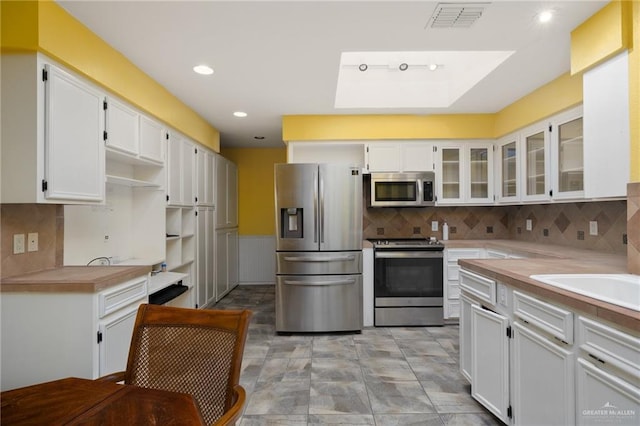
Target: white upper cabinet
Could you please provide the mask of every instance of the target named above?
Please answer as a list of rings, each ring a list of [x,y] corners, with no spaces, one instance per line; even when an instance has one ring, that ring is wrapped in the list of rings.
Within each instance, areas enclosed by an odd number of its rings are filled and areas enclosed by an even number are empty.
[[[523,161],[521,171],[522,174],[521,181],[523,185],[522,197],[522,201],[542,201],[549,200],[551,196],[549,180],[550,172],[550,134],[545,123],[540,123],[527,128],[522,131],[522,156]]]
[[[495,153],[496,163],[496,187],[497,201],[506,203],[525,202],[546,202],[555,200],[584,198],[584,177],[585,170],[583,150],[583,128],[582,107],[576,107],[497,140]]]
[[[201,205],[210,206],[214,205],[215,179],[215,157],[214,153],[199,146],[196,153],[196,204]]]
[[[46,199],[59,201],[64,200],[101,202],[104,198],[105,184],[105,160],[103,136],[104,127],[103,94],[95,88],[81,81],[70,74],[47,63],[44,67],[45,73],[45,124],[44,128],[45,144],[45,160],[43,188]]]
[[[163,127],[160,123],[149,118],[143,115],[139,115],[139,156],[144,159],[158,163],[164,163],[165,159],[165,144],[167,139],[167,135]]]
[[[584,169],[583,138],[583,125],[582,108],[577,108],[555,117],[552,124],[551,143],[553,158],[551,174],[552,174],[552,199],[575,198],[584,198]]]
[[[237,178],[237,166],[233,163],[220,155],[216,155],[216,178],[215,182],[216,188],[216,228],[231,227],[235,227],[238,223],[238,197],[237,193],[238,187]]]
[[[468,203],[487,204],[493,203],[493,144],[482,142],[459,142],[453,143],[440,144],[437,149],[437,159],[436,164],[437,200],[438,204],[455,204]]]
[[[366,145],[365,151],[367,171],[372,172],[410,172],[433,171],[434,164],[433,143],[413,142],[398,142],[391,143],[373,142]]]
[[[195,199],[194,193],[195,153],[196,148],[193,143],[181,135],[174,132],[169,135],[168,148],[167,199],[168,205],[181,206],[193,206]]]
[[[519,153],[519,135],[511,135],[499,140],[496,147],[497,200],[500,202],[509,202],[518,201],[520,196],[519,173],[520,168]]]
[[[626,51],[586,72],[583,77],[584,111],[584,141],[585,181],[584,194],[586,198],[626,197],[627,185],[630,178],[630,158],[629,95],[628,55]]]
[[[130,154],[137,155],[138,151],[138,118],[139,114],[136,111],[115,99],[108,97],[104,104],[106,112],[106,147],[124,152]]]
[[[401,163],[400,144],[393,144],[374,143],[366,145],[366,161],[368,172],[399,172],[401,169]]]
[[[131,158],[137,159],[154,164],[160,165],[164,164],[164,143],[166,136],[162,125],[142,114],[113,97],[108,97],[105,102],[106,118],[106,149],[126,154]]]

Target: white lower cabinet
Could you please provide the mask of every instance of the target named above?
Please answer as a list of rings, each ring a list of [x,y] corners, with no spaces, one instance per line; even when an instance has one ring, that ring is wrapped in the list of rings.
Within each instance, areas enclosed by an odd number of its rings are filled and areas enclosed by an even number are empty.
[[[577,403],[577,419],[576,424],[583,425],[593,425],[612,424],[635,425],[640,424],[640,391],[638,387],[597,366],[598,361],[593,362],[584,358],[577,358],[577,391],[576,395]]]
[[[125,369],[134,324],[138,306],[148,301],[148,276],[144,275],[108,288],[98,293],[77,291],[59,292],[3,292],[1,302],[1,371],[0,382],[2,391],[67,377],[78,377],[92,379]],[[42,317],[33,312],[46,312],[46,319],[43,323]]]
[[[584,425],[609,424],[640,425],[640,339],[636,331],[631,333],[580,315],[577,326],[577,341],[581,351],[577,363],[576,400],[577,424]]]
[[[460,273],[461,279],[460,343],[460,373],[471,382],[471,396],[507,425],[549,426],[610,424],[635,425],[640,424],[640,338],[638,332],[594,318],[580,315],[570,308],[506,286],[474,272],[462,269]]]
[[[512,359],[513,363],[512,389],[514,423],[520,425],[567,425],[574,424],[575,415],[573,353],[541,334],[534,331],[529,327],[516,322],[513,327]]]
[[[238,285],[239,273],[238,235],[237,228],[231,228],[229,229],[220,229],[216,231],[216,301],[220,300],[223,297],[232,289]]]
[[[471,340],[472,331],[471,324],[472,306],[478,304],[468,297],[463,294],[460,297],[459,339],[459,351],[460,373],[471,383],[472,379]]]
[[[507,424],[508,420],[509,400],[509,340],[507,336],[507,330],[509,323],[509,318],[501,314],[490,311],[478,305],[471,305],[471,370],[472,383],[471,390],[472,396],[496,416]]]
[[[137,314],[138,304],[134,304],[122,312],[108,317],[101,321],[98,326],[98,340],[101,340],[99,347],[99,377],[114,372],[126,370],[126,363],[130,346],[132,334]]]
[[[216,292],[215,283],[216,277],[215,246],[214,217],[215,213],[212,208],[199,208],[197,212],[197,254],[196,303],[198,308],[202,308],[216,301]]]

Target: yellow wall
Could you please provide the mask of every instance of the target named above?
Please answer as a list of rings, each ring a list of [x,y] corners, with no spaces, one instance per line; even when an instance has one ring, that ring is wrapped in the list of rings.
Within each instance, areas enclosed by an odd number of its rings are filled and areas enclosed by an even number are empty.
[[[572,76],[567,73],[527,95],[495,114],[428,115],[430,116],[406,115],[292,115],[283,117],[283,140],[289,141],[391,139],[483,139],[500,137],[547,117],[582,103],[582,76]]]
[[[291,115],[283,117],[283,140],[288,141],[321,140],[352,140],[375,139],[442,139],[493,138],[494,114],[460,114],[458,115],[310,115]]]
[[[54,2],[46,1],[36,2],[30,1],[16,2],[3,0],[1,4],[2,12],[2,53],[7,54],[17,51],[39,51],[95,82],[198,142],[218,152],[220,148],[220,139],[219,132],[201,117],[139,69],[125,57],[103,41]]]
[[[630,182],[640,182],[640,1],[634,1],[632,13],[633,35],[633,45],[630,50],[629,61],[630,87],[630,131],[631,145],[630,154],[631,160],[630,169],[631,171]]]
[[[286,148],[240,148],[238,149],[223,149],[221,154],[236,164],[238,168],[239,218],[239,235],[275,235],[275,227],[274,172],[274,163],[286,163]]]
[[[575,74],[585,71],[591,67],[620,53],[629,47],[631,43],[631,29],[630,13],[632,2],[626,1],[614,0],[600,10],[572,31],[571,36],[571,73]]]
[[[581,103],[583,98],[582,76],[571,76],[567,73],[525,96],[497,113],[495,119],[494,137],[498,138],[564,110],[577,105]]]

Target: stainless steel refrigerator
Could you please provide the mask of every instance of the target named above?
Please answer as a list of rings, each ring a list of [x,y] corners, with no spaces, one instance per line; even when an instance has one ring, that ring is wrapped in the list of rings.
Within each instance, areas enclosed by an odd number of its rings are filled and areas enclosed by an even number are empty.
[[[308,332],[361,331],[363,321],[362,302],[362,176],[358,167],[329,164],[275,164],[276,244],[276,332]]]

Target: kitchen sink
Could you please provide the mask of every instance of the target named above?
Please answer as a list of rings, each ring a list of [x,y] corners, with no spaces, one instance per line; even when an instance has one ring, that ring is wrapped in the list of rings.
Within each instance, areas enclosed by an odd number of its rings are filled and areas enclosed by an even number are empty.
[[[539,275],[531,275],[530,278],[547,284],[583,295],[637,311],[640,311],[640,276],[629,274],[541,274]]]

